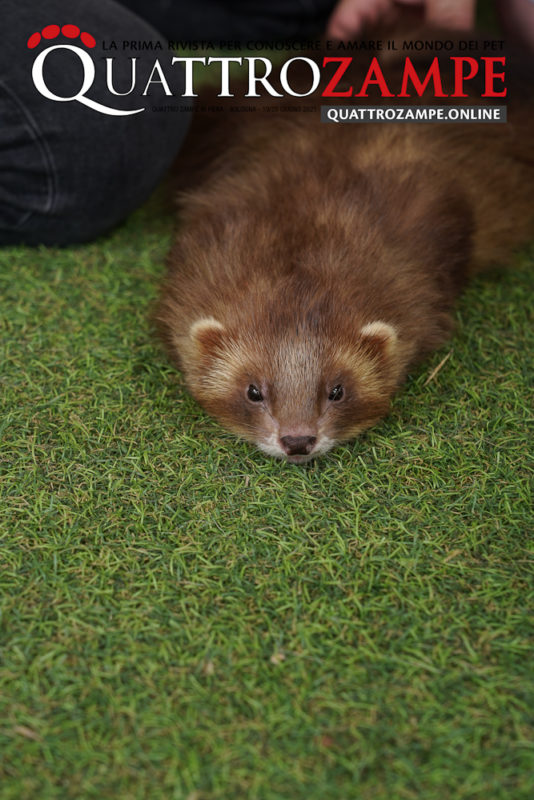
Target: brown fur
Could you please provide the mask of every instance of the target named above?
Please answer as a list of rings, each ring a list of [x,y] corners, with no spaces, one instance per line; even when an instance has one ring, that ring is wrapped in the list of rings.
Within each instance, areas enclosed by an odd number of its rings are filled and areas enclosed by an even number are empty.
[[[514,249],[533,235],[532,193],[534,164],[531,130],[532,112],[522,107],[509,107],[509,124],[381,124],[377,125],[321,124],[313,114],[220,114],[209,117],[210,129],[204,139],[194,132],[204,162],[212,141],[224,142],[224,150],[209,161],[209,169],[198,173],[198,185],[183,196],[180,229],[170,254],[168,274],[162,290],[156,318],[170,353],[183,371],[193,396],[226,426],[272,454],[300,462],[358,434],[387,413],[390,398],[411,365],[442,344],[452,331],[451,309],[469,274],[494,263],[507,264]],[[261,391],[264,402],[252,402],[246,395],[250,383]],[[345,394],[339,402],[327,399],[334,386],[343,385]],[[309,444],[284,446],[283,438]]]

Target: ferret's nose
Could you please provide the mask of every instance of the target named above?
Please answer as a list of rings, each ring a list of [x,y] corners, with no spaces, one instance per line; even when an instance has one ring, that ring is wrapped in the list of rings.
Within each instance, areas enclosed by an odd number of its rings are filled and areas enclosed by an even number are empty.
[[[315,444],[316,440],[316,436],[295,436],[288,435],[281,437],[280,441],[284,449],[288,455],[305,455],[309,454]]]

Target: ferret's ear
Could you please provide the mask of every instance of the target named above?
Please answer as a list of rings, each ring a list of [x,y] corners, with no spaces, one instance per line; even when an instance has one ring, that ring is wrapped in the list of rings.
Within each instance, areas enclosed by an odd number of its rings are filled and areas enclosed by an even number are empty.
[[[390,356],[395,350],[398,338],[396,328],[388,323],[381,321],[374,321],[363,326],[360,331],[361,344],[374,355],[381,356]]]
[[[191,326],[189,334],[192,343],[196,349],[205,354],[211,354],[221,348],[224,340],[225,328],[219,321],[212,317],[203,317],[195,321]]]

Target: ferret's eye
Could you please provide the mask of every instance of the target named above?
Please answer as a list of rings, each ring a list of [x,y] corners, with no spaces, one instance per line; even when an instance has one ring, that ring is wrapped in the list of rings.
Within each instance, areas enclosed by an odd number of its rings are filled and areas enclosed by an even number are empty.
[[[331,391],[328,397],[329,401],[338,401],[342,399],[344,395],[344,390],[342,385],[336,385]]]
[[[247,398],[253,402],[260,402],[263,400],[263,396],[259,389],[254,385],[250,384],[247,391]]]

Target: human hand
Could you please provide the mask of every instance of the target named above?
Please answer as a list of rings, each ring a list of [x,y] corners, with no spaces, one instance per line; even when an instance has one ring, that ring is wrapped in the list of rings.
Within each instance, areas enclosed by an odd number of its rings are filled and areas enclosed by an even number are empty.
[[[332,13],[328,23],[326,33],[327,37],[335,39],[345,39],[350,38],[361,33],[363,29],[379,23],[388,24],[395,22],[403,6],[422,10],[426,24],[462,30],[471,29],[474,24],[476,0],[339,0]]]

